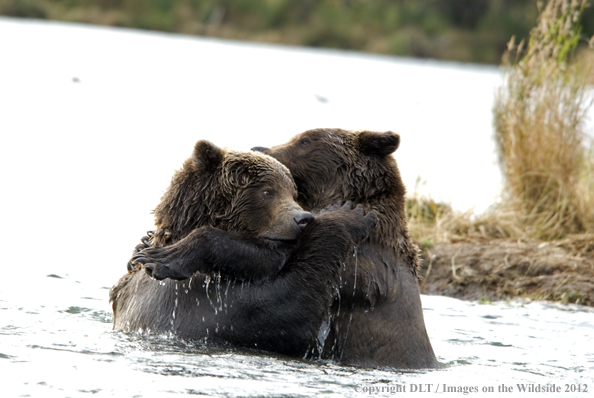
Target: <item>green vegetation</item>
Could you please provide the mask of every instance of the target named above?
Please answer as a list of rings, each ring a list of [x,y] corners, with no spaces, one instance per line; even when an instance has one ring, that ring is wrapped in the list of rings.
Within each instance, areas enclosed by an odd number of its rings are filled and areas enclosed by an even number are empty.
[[[538,14],[535,0],[275,0],[0,0],[0,15],[79,22],[258,41],[356,50],[398,55],[498,64],[511,36],[526,38]],[[585,34],[594,34],[594,11],[588,11],[583,24]]]

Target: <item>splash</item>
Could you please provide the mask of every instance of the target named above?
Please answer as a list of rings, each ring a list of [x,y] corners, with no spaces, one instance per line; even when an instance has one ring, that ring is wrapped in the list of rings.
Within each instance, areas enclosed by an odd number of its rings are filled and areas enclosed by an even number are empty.
[[[174,327],[174,323],[176,316],[176,312],[178,304],[178,283],[176,283],[174,284],[175,288],[175,294],[174,307],[172,313],[172,317],[170,321],[172,328]]]
[[[353,293],[353,297],[354,299],[356,288],[357,283],[358,267],[358,246],[354,246],[354,252],[353,257],[355,257],[355,271],[354,280]]]
[[[227,284],[224,295],[224,303],[225,313],[227,313],[227,310],[228,294],[231,283],[231,280],[229,279],[227,279]]]
[[[328,312],[328,317],[323,321],[320,327],[316,341],[316,348],[318,352],[318,360],[321,360],[324,350],[325,343],[328,336],[330,332],[332,321],[333,318],[330,313],[330,308]],[[312,355],[314,352],[312,348]]]
[[[356,291],[358,272],[358,246],[354,246],[353,258],[355,256],[354,280],[353,287],[352,301],[351,308],[347,325],[345,333],[341,337],[337,332],[337,336],[334,341],[332,349],[333,355],[333,359],[337,360],[340,359],[335,357],[337,354],[339,358],[341,352],[344,351],[352,322],[353,317],[353,313],[355,309],[355,301]],[[342,340],[342,348],[338,350],[339,352],[335,351],[335,348],[339,345],[338,340],[339,336]]]
[[[209,287],[211,280],[210,276],[208,275],[207,275],[203,284],[204,289],[205,287],[205,292],[208,300],[212,308],[214,309],[215,315],[217,315],[218,311],[212,300],[210,296],[210,291]]]
[[[220,273],[219,273],[215,275],[216,282],[215,280],[215,282],[216,302],[218,306],[218,311],[222,311],[223,309],[223,301],[221,295],[221,278]]]

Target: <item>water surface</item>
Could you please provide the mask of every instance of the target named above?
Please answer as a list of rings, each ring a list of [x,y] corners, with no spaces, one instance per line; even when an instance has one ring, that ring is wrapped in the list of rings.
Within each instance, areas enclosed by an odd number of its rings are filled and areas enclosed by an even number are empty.
[[[4,285],[0,291],[0,373],[9,377],[3,378],[3,396],[23,396],[56,397],[92,395],[150,397],[156,395],[205,395],[230,397],[251,396],[315,396],[358,397],[373,394],[389,396],[397,391],[421,395],[418,391],[437,390],[439,394],[453,396],[458,393],[444,393],[448,388],[489,389],[496,391],[502,385],[516,389],[518,384],[557,385],[565,391],[566,386],[594,386],[594,354],[593,350],[594,310],[586,307],[535,302],[530,304],[508,303],[482,304],[435,296],[422,296],[427,327],[435,352],[444,369],[430,372],[361,369],[324,362],[312,362],[248,350],[208,347],[167,336],[127,334],[112,331],[112,314],[107,302],[108,287],[95,284],[92,280],[77,280],[65,275],[30,277],[26,282],[27,292],[20,286]],[[589,396],[589,393],[570,392],[562,396]],[[32,296],[31,291],[46,292]]]

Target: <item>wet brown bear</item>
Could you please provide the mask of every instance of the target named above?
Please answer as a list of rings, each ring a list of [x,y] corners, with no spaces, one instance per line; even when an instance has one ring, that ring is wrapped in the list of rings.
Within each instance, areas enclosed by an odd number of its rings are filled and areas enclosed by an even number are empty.
[[[349,200],[363,205],[366,211],[374,211],[378,217],[378,225],[359,247],[356,256],[349,259],[340,292],[335,301],[332,313],[324,324],[329,326],[320,334],[326,334],[323,357],[332,358],[344,363],[368,366],[387,366],[399,368],[438,368],[439,366],[431,346],[424,323],[417,278],[418,257],[417,250],[408,233],[405,209],[405,191],[395,159],[391,155],[399,146],[400,136],[392,132],[379,133],[367,131],[353,132],[340,129],[313,129],[298,135],[285,144],[269,148],[257,147],[253,149],[274,157],[289,168],[298,187],[298,203],[305,209],[315,213],[338,200]]]
[[[151,238],[152,247],[135,256],[134,267],[109,291],[114,313],[114,330],[173,333],[181,338],[256,348],[302,357],[316,346],[318,332],[338,287],[343,258],[352,252],[355,245],[367,237],[377,220],[374,213],[365,214],[360,206],[353,209],[348,204],[335,211],[326,212],[315,219],[296,204],[296,188],[288,170],[276,160],[263,154],[237,152],[221,149],[206,141],[198,141],[192,155],[176,173],[155,212],[157,230]],[[155,279],[171,278],[160,282]]]

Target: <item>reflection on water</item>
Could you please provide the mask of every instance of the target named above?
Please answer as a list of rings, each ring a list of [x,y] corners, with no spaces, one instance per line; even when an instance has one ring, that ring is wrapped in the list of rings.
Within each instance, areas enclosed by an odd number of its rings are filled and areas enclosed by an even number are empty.
[[[410,372],[364,369],[340,366],[326,362],[311,362],[248,350],[206,347],[200,344],[180,341],[172,337],[116,333],[111,330],[113,317],[106,300],[108,289],[89,281],[79,282],[66,276],[50,275],[43,277],[32,277],[28,282],[29,291],[53,292],[50,296],[34,298],[17,286],[4,286],[0,292],[0,373],[11,376],[3,381],[3,390],[9,392],[8,396],[80,396],[87,393],[103,396],[152,396],[156,394],[203,394],[217,396],[364,396],[370,393],[387,396],[400,391],[419,394],[430,389],[444,395],[472,393],[474,389],[512,387],[517,393],[518,385],[555,385],[574,389],[563,396],[585,396],[576,390],[585,384],[594,388],[594,355],[593,350],[594,312],[592,308],[541,303],[501,303],[486,305],[437,296],[423,296],[426,322],[433,346],[443,369],[429,372]]]

